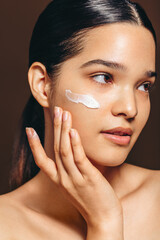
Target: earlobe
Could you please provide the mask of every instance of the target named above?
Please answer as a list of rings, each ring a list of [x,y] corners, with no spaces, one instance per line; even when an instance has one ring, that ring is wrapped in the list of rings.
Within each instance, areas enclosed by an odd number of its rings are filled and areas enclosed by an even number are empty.
[[[31,66],[28,72],[28,79],[31,91],[34,97],[39,103],[42,107],[49,107],[49,91],[47,91],[49,83],[49,78],[44,65],[38,62],[34,62]]]

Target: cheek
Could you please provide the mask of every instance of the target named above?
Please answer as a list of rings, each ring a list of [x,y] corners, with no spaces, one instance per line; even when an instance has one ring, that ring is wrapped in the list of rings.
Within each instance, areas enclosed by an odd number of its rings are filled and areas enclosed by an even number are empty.
[[[59,92],[58,93],[55,98],[55,105],[56,105],[62,108],[62,109],[70,112],[72,116],[72,127],[78,130],[79,133],[81,137],[86,137],[87,134],[88,136],[91,131],[93,135],[93,129],[95,132],[95,125],[98,120],[99,113],[101,110],[101,108],[91,108],[84,105],[84,103],[78,102],[80,103],[76,103],[67,98],[66,93],[66,89],[70,89],[70,86],[67,88],[60,86],[57,92]],[[78,89],[78,91],[77,91],[74,88],[72,91],[72,95],[77,95],[77,92],[79,92],[83,93],[81,95],[82,97],[84,91],[82,88],[82,91]],[[88,96],[89,95],[93,97],[93,100],[99,102],[96,100],[96,96],[92,92],[88,91]],[[72,96],[70,97],[74,98],[77,96]],[[85,95],[86,97],[87,95],[87,94]]]
[[[73,122],[72,123],[73,128],[77,129],[80,135],[81,139],[81,140],[86,142],[88,138],[88,142],[89,141],[89,137],[94,137],[94,136],[98,131],[98,122],[99,110],[95,110],[83,109],[85,108],[81,106],[77,106],[76,112],[75,110],[74,112],[72,108],[71,110],[72,118]]]
[[[97,130],[96,129],[97,123],[100,121],[98,121],[101,109],[92,109],[88,108],[82,104],[80,103],[74,103],[70,101],[63,95],[64,96],[59,97],[59,95],[55,101],[55,105],[56,105],[62,108],[62,109],[70,112],[72,116],[72,128],[75,128],[78,132],[81,138],[82,143],[87,143],[85,142],[89,141],[89,137],[93,136]]]

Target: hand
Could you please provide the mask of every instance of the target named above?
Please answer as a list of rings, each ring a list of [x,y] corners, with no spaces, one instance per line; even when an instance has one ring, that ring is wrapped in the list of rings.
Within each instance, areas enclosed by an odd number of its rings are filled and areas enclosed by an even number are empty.
[[[28,139],[35,161],[39,168],[47,174],[55,184],[57,184],[65,195],[78,210],[87,222],[88,227],[92,229],[101,226],[109,226],[112,222],[118,224],[122,225],[122,207],[112,187],[96,167],[95,168],[86,156],[78,133],[75,129],[71,129],[72,123],[71,114],[68,112],[63,112],[61,108],[59,108],[59,113],[55,110],[54,125],[54,149],[55,161],[47,157],[47,156],[41,144],[38,136],[33,129],[26,129]],[[62,112],[63,114],[63,122],[62,119]]]

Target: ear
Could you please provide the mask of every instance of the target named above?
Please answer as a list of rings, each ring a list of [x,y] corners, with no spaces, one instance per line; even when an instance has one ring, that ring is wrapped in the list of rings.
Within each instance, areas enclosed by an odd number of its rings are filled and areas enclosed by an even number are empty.
[[[34,62],[31,66],[28,72],[28,79],[31,91],[34,97],[39,103],[42,107],[49,107],[49,89],[51,80],[50,80],[46,70],[45,66],[39,62]]]

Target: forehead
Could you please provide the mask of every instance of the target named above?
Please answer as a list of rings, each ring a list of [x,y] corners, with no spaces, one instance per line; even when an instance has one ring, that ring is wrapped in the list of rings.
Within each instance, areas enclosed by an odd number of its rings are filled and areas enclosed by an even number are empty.
[[[155,68],[155,44],[154,39],[150,31],[142,26],[126,23],[113,23],[115,24],[110,24],[98,27],[88,31],[85,37],[84,48],[81,54],[81,58],[89,58],[89,60],[98,58],[114,60],[114,61],[121,62],[127,65],[133,66],[133,64],[138,63],[145,66],[143,67]]]

